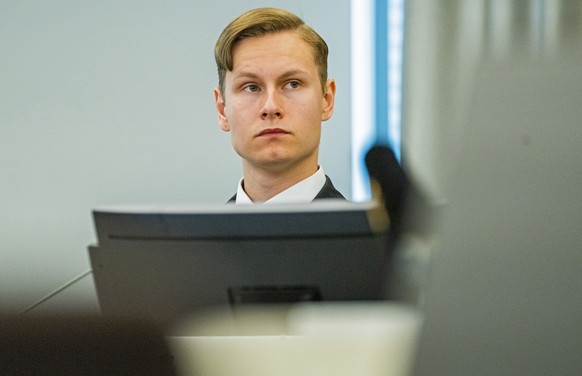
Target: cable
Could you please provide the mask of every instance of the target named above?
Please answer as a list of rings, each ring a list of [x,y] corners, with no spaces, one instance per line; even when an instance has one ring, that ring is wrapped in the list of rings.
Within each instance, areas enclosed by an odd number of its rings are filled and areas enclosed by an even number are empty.
[[[84,278],[88,275],[92,273],[92,268],[82,273],[76,277],[55,290],[50,293],[24,310],[19,313],[21,314],[25,314],[38,306],[67,288]]]

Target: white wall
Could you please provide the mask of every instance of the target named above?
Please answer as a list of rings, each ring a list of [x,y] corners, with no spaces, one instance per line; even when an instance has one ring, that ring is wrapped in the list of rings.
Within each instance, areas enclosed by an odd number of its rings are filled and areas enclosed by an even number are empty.
[[[231,150],[229,135],[218,130],[211,91],[217,82],[212,48],[222,28],[237,15],[248,9],[259,6],[284,7],[300,15],[324,37],[330,46],[330,75],[337,80],[338,90],[335,116],[324,125],[320,161],[341,191],[350,198],[350,5],[348,0],[240,1],[201,2],[182,0],[161,1],[63,0],[41,2],[30,0],[9,0],[0,2],[0,130],[0,309],[18,312],[89,268],[86,246],[94,241],[91,208],[102,204],[140,202],[225,202],[233,193],[241,174],[239,157]],[[85,279],[45,305],[93,310],[96,306],[91,277]]]

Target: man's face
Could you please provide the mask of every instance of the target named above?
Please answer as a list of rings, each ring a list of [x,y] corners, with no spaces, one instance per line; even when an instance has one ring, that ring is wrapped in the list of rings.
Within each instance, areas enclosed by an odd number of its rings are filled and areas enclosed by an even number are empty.
[[[217,88],[214,92],[221,130],[231,132],[232,143],[235,150],[243,159],[245,166],[265,169],[275,172],[296,167],[316,164],[321,130],[321,122],[329,119],[333,112],[335,85],[334,80],[329,79],[323,92],[312,48],[294,32],[281,32],[258,37],[244,39],[237,44],[233,52],[233,70],[227,72],[225,77],[224,94]]]

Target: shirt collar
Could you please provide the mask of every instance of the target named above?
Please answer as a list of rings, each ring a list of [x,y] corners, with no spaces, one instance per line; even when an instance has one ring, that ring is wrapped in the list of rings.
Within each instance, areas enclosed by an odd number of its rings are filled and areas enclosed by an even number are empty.
[[[326,177],[322,167],[318,165],[318,169],[314,174],[283,191],[263,203],[272,204],[295,203],[308,203],[314,200],[314,199],[325,184],[326,180]],[[246,193],[243,188],[243,178],[239,181],[236,198],[236,204],[253,204],[253,202]]]

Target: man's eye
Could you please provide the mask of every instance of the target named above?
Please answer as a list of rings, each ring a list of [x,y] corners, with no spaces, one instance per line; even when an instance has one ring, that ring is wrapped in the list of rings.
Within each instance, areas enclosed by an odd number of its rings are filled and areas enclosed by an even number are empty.
[[[289,88],[295,89],[300,87],[300,83],[297,81],[289,81],[291,82],[287,82],[289,83],[287,84]]]
[[[244,90],[250,92],[257,92],[259,91],[259,87],[258,86],[253,84],[249,84],[244,87]]]

